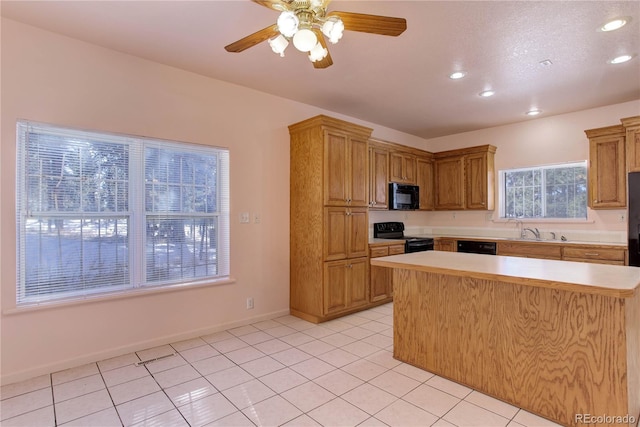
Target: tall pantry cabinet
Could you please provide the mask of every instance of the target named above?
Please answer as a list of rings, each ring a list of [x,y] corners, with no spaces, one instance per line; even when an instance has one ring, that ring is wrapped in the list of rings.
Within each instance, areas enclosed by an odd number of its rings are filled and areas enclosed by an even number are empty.
[[[290,140],[290,304],[291,314],[316,323],[334,318],[359,309],[368,304],[369,293],[368,230],[368,142],[372,129],[321,115],[289,126]]]

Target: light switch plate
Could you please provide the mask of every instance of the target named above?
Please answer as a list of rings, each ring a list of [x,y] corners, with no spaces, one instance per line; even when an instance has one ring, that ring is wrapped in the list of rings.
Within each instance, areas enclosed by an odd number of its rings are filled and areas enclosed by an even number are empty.
[[[249,212],[243,212],[241,213],[240,214],[240,223],[249,223],[250,221],[250,219]]]

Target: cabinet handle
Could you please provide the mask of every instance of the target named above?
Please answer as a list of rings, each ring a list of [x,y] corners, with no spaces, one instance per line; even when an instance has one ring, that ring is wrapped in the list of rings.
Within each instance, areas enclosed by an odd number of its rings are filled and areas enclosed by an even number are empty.
[[[350,212],[346,212],[346,216],[350,216],[352,214]]]
[[[599,253],[586,253],[583,255],[588,256],[599,256]]]

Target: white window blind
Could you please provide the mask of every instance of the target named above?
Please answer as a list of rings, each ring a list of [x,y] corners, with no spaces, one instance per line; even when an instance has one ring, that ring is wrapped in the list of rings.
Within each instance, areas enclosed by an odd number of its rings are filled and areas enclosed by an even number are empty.
[[[82,131],[20,121],[18,127],[17,202],[18,258],[17,305],[36,304],[53,300],[83,298],[100,293],[123,292],[136,288],[200,282],[229,275],[229,239],[228,150],[127,136]]]

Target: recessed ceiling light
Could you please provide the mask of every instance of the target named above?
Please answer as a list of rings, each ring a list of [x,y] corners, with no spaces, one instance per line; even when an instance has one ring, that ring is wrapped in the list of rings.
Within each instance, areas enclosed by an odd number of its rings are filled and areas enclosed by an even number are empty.
[[[632,59],[633,57],[633,55],[621,55],[609,61],[610,64],[618,64],[626,62]]]
[[[457,80],[455,79],[460,79],[466,76],[466,72],[462,71],[458,71],[449,75],[449,78],[452,79]]]
[[[481,92],[480,91],[479,96],[484,97],[490,97],[494,95],[495,93],[495,91],[491,90],[485,90]]]
[[[551,60],[547,59],[543,60],[538,63],[543,66],[549,66],[553,64]]]
[[[628,23],[630,19],[629,17],[623,17],[621,18],[617,18],[610,21],[609,21],[599,28],[599,31],[606,32],[613,31],[618,29],[622,27]]]
[[[528,116],[534,116],[539,115],[542,111],[538,109],[532,109],[524,113]]]

